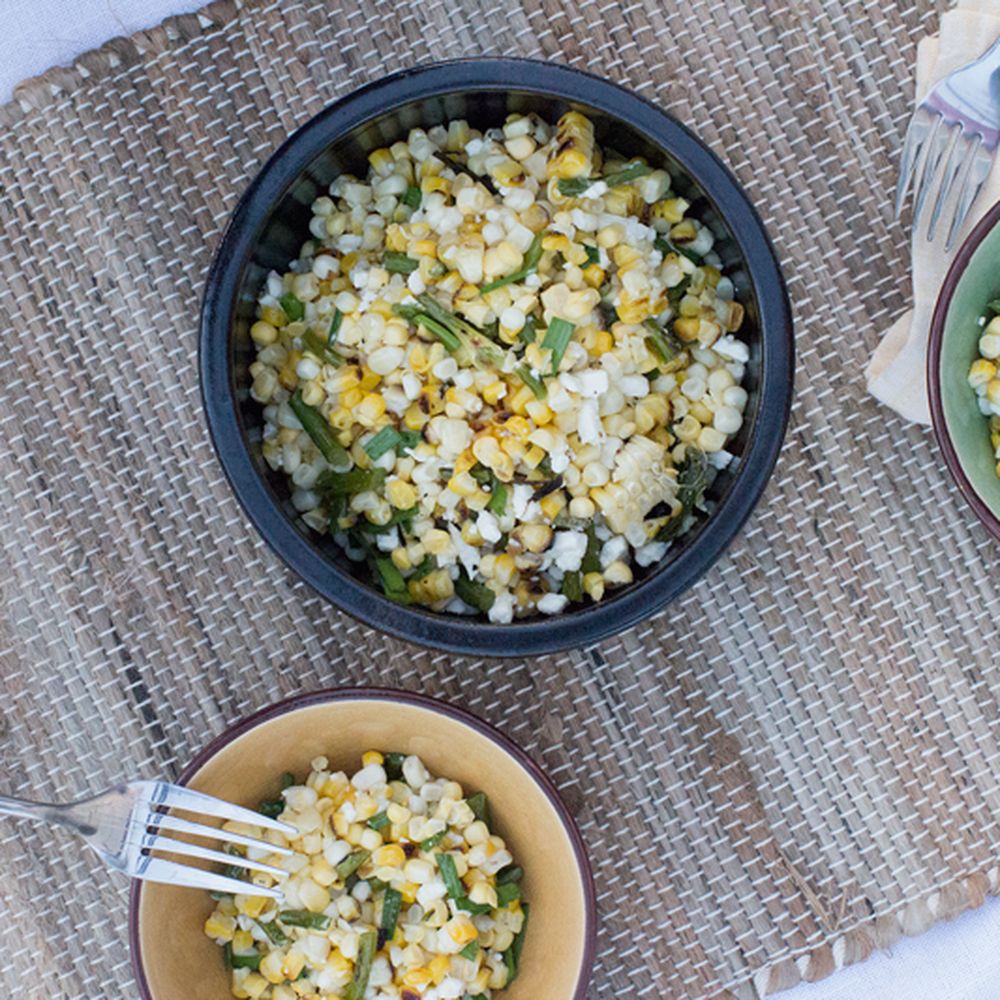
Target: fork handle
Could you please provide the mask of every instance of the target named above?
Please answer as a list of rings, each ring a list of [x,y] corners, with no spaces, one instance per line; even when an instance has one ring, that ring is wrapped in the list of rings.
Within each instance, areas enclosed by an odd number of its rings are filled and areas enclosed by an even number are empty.
[[[0,815],[5,815],[65,826],[84,836],[93,832],[93,827],[82,822],[66,807],[50,803],[38,803],[12,797],[0,795]]]

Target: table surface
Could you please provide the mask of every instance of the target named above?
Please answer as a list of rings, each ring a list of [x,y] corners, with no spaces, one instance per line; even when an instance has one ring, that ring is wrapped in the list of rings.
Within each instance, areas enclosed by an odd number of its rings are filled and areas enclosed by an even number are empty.
[[[899,942],[890,954],[880,954],[819,983],[801,986],[783,994],[789,1000],[856,1000],[873,995],[889,1000],[995,1000],[1000,979],[1000,951],[995,947],[1000,930],[1000,900],[995,899],[950,923],[937,925],[921,937]],[[5,0],[0,9],[0,104],[10,98],[15,83],[64,62],[116,35],[125,35],[152,25],[169,15],[197,9],[201,0]]]

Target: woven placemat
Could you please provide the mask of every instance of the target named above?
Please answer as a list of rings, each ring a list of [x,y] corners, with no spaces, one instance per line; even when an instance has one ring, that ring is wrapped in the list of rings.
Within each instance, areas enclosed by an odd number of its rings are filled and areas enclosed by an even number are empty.
[[[0,379],[0,501],[2,505],[0,758],[4,791],[59,798],[85,794],[125,775],[171,775],[228,722],[280,696],[325,685],[382,682],[460,701],[504,729],[550,771],[579,819],[595,865],[602,922],[594,997],[753,998],[828,972],[975,904],[996,886],[999,762],[996,548],[956,495],[928,431],[906,425],[866,397],[860,373],[878,336],[907,301],[905,228],[890,222],[896,155],[911,98],[916,39],[936,25],[934,4],[799,0],[745,6],[716,0],[509,4],[294,0],[219,5],[106,47],[22,87],[0,120]],[[230,494],[209,445],[198,396],[194,335],[202,282],[222,226],[257,167],[294,127],[355,86],[417,61],[482,52],[546,57],[602,73],[655,100],[693,128],[732,166],[766,219],[786,269],[798,327],[796,397],[787,442],[765,499],[732,549],[684,598],[644,625],[590,650],[525,662],[475,660],[430,653],[386,638],[337,613],[291,576],[257,538]],[[134,995],[125,943],[126,889],[67,837],[5,821],[0,826],[0,972],[11,996],[91,998]]]

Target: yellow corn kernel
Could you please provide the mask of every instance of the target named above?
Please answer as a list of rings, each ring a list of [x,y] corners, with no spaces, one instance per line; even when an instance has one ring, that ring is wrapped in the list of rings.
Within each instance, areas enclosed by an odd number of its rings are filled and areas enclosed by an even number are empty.
[[[606,330],[600,330],[595,333],[590,351],[596,358],[613,350],[614,346],[614,339],[611,333]]]
[[[242,954],[254,951],[254,942],[250,932],[243,930],[237,930],[234,934],[232,942],[232,949],[235,954]]]
[[[447,179],[440,175],[428,175],[421,178],[420,185],[421,191],[425,194],[436,192],[443,192],[447,193],[449,189],[449,183]]]
[[[437,254],[437,243],[432,239],[423,239],[417,241],[412,248],[412,252],[417,255],[432,258],[436,258]]]
[[[485,992],[488,987],[491,974],[491,970],[488,966],[484,966],[477,974],[472,984],[472,989],[479,993]]]
[[[567,500],[565,495],[560,489],[544,497],[540,502],[540,506],[543,514],[550,520],[554,519],[567,504]]]
[[[701,322],[699,318],[693,317],[681,316],[674,321],[673,326],[673,330],[678,337],[683,341],[688,342],[693,342],[698,338]]]
[[[546,163],[547,177],[570,178],[591,174],[594,164],[595,145],[593,125],[582,113],[571,111],[564,114],[557,123],[553,150]]]
[[[481,390],[482,399],[486,403],[492,406],[496,405],[506,392],[506,383],[499,379],[490,383]]]
[[[286,979],[294,981],[301,973],[305,965],[305,956],[302,952],[290,951],[286,955],[282,964],[282,970]]]
[[[605,584],[602,572],[596,571],[585,574],[583,580],[583,588],[585,592],[594,602],[600,601],[603,597],[605,590]]]
[[[364,366],[362,377],[359,384],[359,388],[369,391],[375,388],[381,380],[381,376]]]
[[[417,503],[417,493],[415,488],[409,483],[397,478],[393,478],[386,483],[386,497],[392,506],[400,510],[409,509]]]
[[[990,381],[996,378],[998,369],[996,363],[990,360],[980,358],[975,361],[970,368],[968,378],[969,385],[974,388],[988,384]]]
[[[557,251],[566,254],[570,249],[570,241],[566,235],[559,233],[551,233],[542,238],[542,250]]]
[[[416,902],[416,894],[419,888],[419,884],[412,882],[406,882],[398,888],[405,903],[410,904]]]
[[[408,240],[405,228],[396,223],[391,223],[386,230],[385,241],[386,249],[391,251],[400,252],[406,252],[408,245]]]
[[[477,935],[477,931],[475,926],[470,918],[464,914],[460,914],[453,918],[446,924],[445,929],[451,938],[457,943],[463,946],[476,939]],[[442,957],[447,959],[447,956],[439,956]]]
[[[342,838],[346,838],[350,829],[351,823],[341,812],[335,812],[332,817],[332,821],[335,833]]]
[[[260,346],[266,346],[275,342],[278,336],[278,332],[275,326],[270,323],[261,320],[254,323],[250,329],[250,335],[254,342]]]
[[[599,264],[595,263],[586,267],[583,271],[584,282],[590,287],[598,288],[604,283],[606,275],[605,271]]]
[[[500,442],[502,450],[516,462],[522,458],[527,451],[527,447],[521,439],[504,437]]]
[[[266,897],[241,894],[237,894],[234,901],[238,912],[255,919],[267,908],[269,902]]]
[[[406,548],[402,546],[393,550],[390,555],[391,560],[398,570],[405,571],[411,569],[414,565]]]
[[[345,407],[341,407],[331,413],[329,418],[329,422],[334,429],[341,431],[349,431],[353,425],[354,419],[352,410]]]
[[[375,750],[368,750],[362,756],[362,765],[366,767],[375,764],[382,765],[384,762],[384,756],[379,752]]]
[[[407,582],[408,590],[412,597],[420,603],[431,604],[450,598],[454,593],[454,585],[447,569],[442,568],[430,573],[418,580],[412,579]]]
[[[288,317],[280,307],[271,305],[267,305],[260,308],[260,319],[273,327],[279,328],[288,324]]]
[[[283,956],[281,951],[271,951],[262,958],[259,965],[259,972],[272,984],[278,984],[284,982],[285,976],[282,968],[283,960]]]
[[[543,426],[553,421],[554,415],[544,401],[540,400],[532,400],[525,407],[527,413],[537,426]]]
[[[236,925],[235,917],[222,915],[217,912],[213,912],[204,924],[204,931],[205,935],[221,942],[231,942],[235,931]]]
[[[472,497],[478,490],[478,485],[468,472],[453,474],[446,487],[452,491],[463,497]]]
[[[405,427],[409,430],[418,431],[422,429],[429,419],[427,413],[426,415],[416,403],[408,407],[403,416],[403,422]]]
[[[260,997],[270,985],[267,979],[263,976],[256,972],[252,972],[242,981],[242,986],[245,996],[254,1000]]]
[[[424,344],[418,342],[414,344],[410,351],[408,358],[408,363],[411,370],[418,374],[423,374],[427,371],[429,364],[428,352]]]
[[[392,173],[395,167],[395,160],[390,149],[385,147],[381,147],[372,151],[368,156],[368,160],[373,170],[380,176],[387,176]]]
[[[290,390],[296,388],[298,376],[297,378],[296,368],[298,363],[301,359],[302,355],[300,351],[290,350],[287,355],[285,362],[278,372],[278,379],[284,387]]]
[[[638,324],[642,322],[653,314],[653,308],[647,295],[634,296],[624,288],[620,294],[619,304],[615,308],[620,320],[625,323],[632,324]]]
[[[427,968],[435,985],[439,985],[448,973],[450,966],[450,956],[443,954],[438,954],[428,964]]]
[[[373,854],[372,859],[374,864],[379,867],[402,868],[406,860],[406,856],[402,847],[397,844],[388,844],[377,849]]]
[[[619,272],[624,272],[640,263],[644,260],[644,255],[635,248],[625,243],[620,243],[611,250],[611,256],[618,268]]]
[[[432,975],[427,967],[415,967],[406,972],[403,976],[403,983],[408,986],[415,987],[416,989],[423,990],[432,983]]]
[[[535,469],[545,457],[545,451],[540,447],[536,445],[532,445],[525,454],[523,458],[524,463],[531,469]]]
[[[372,427],[385,412],[385,401],[381,395],[374,393],[365,394],[354,412],[357,422],[366,427]]]
[[[526,406],[535,399],[534,394],[527,386],[523,386],[510,397],[507,404],[507,408],[517,414],[524,415],[527,411]]]
[[[359,388],[352,388],[343,393],[341,397],[341,403],[343,407],[352,410],[360,405],[366,394]]]
[[[341,274],[348,274],[358,262],[360,258],[360,254],[356,252],[351,252],[344,255],[341,259]]]

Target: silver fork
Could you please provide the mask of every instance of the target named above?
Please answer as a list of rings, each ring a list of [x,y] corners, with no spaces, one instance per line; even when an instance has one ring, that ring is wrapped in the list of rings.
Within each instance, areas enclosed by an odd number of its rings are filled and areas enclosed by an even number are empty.
[[[925,206],[937,190],[927,230],[927,241],[933,241],[938,223],[956,185],[958,190],[945,247],[949,251],[963,222],[987,179],[1000,138],[1000,42],[999,38],[979,59],[951,73],[937,84],[920,103],[911,119],[905,139],[895,202],[895,216],[899,217],[911,179],[914,191],[913,230],[917,232]]]
[[[165,831],[218,840],[247,848],[248,852],[291,855],[290,849],[167,813],[168,809],[247,824],[296,836],[295,827],[194,790],[160,781],[139,781],[118,785],[95,797],[64,805],[32,802],[0,795],[0,814],[31,819],[67,827],[81,836],[110,868],[140,879],[227,893],[248,892],[248,882],[152,855],[154,851],[186,856],[265,873],[276,878],[286,876],[283,870],[263,862],[166,836]],[[283,896],[279,887],[253,886],[252,894],[278,899]]]

